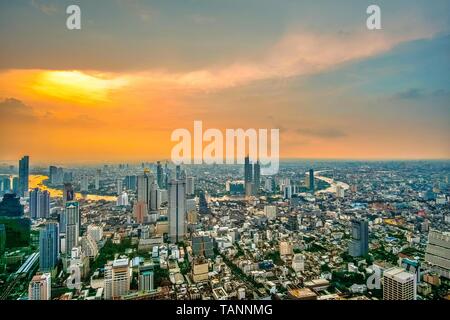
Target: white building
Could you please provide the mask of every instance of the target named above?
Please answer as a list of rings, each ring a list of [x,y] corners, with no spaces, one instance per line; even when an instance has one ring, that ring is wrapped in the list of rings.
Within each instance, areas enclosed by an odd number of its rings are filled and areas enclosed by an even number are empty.
[[[383,277],[383,300],[416,300],[416,279],[414,274],[405,271],[405,269],[397,267],[393,267],[385,271]]]
[[[130,274],[129,261],[126,257],[126,259],[118,259],[108,263],[105,267],[104,288],[104,299],[106,300],[117,299],[124,295],[128,294],[130,287]]]
[[[35,275],[29,284],[28,293],[28,300],[51,300],[51,277],[50,273],[43,273],[45,274]]]

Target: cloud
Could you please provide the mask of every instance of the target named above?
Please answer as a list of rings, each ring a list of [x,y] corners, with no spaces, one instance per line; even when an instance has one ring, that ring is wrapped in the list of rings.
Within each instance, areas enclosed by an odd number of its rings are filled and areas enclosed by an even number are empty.
[[[21,101],[17,99],[13,98],[7,98],[0,102],[0,117],[2,123],[5,123],[11,119],[30,120],[35,118],[35,116],[32,108],[25,104]]]
[[[401,43],[413,40],[431,37],[435,33],[430,30],[420,28],[418,32],[412,31],[403,35],[389,35],[384,33],[356,32],[344,32],[340,31],[330,34],[307,32],[290,33],[284,36],[277,42],[257,61],[237,61],[231,64],[218,66],[211,66],[200,69],[184,72],[173,72],[149,70],[138,75],[141,81],[156,88],[175,90],[173,89],[218,90],[248,84],[255,81],[278,79],[301,76],[307,76],[327,71],[345,64],[357,61],[385,53]]]
[[[338,138],[345,137],[347,134],[341,130],[336,128],[300,128],[296,129],[296,133],[303,136],[308,136],[322,138],[333,139]]]
[[[425,89],[419,88],[410,88],[410,89],[396,93],[393,97],[397,99],[408,100],[416,100],[426,98],[430,98],[449,97],[450,95],[450,91],[442,89],[439,89],[431,91]]]
[[[51,3],[47,3],[46,1],[40,0],[31,0],[31,5],[47,15],[51,15],[57,12],[58,10],[57,6],[56,5]]]

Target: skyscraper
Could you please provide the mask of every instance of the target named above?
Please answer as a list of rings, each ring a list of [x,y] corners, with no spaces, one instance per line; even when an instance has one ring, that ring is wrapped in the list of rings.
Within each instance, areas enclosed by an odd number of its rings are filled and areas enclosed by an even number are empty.
[[[150,190],[150,211],[154,212],[159,210],[161,201],[161,197],[157,182],[153,182],[151,185]]]
[[[150,194],[151,186],[155,179],[153,175],[150,174],[149,170],[146,170],[143,175],[139,175],[137,178],[137,201],[142,202],[144,202],[147,206],[148,211],[150,208]]]
[[[79,237],[80,215],[79,203],[74,201],[70,202],[67,202],[65,207],[66,229],[65,242],[66,256],[70,255],[73,248],[78,246]]]
[[[159,160],[157,163],[157,182],[160,189],[164,188],[164,182],[163,169],[161,164]]]
[[[138,287],[139,291],[153,291],[154,289],[154,276],[153,267],[150,265],[144,265],[139,267],[139,278]]]
[[[99,169],[96,170],[95,181],[95,189],[98,190],[100,189],[100,182],[101,170]]]
[[[48,218],[50,215],[50,193],[46,190],[42,191],[38,188],[34,188],[30,193],[30,218],[35,219]]]
[[[29,284],[28,293],[28,300],[51,300],[51,277],[50,273],[45,273],[43,274],[39,274],[34,276]]]
[[[309,188],[312,193],[314,193],[315,188],[314,171],[315,170],[311,169],[309,171]]]
[[[137,223],[141,224],[145,222],[148,214],[148,210],[147,205],[144,201],[138,201],[134,204],[133,213]]]
[[[175,243],[182,241],[185,235],[186,203],[185,182],[183,181],[173,180],[169,182],[169,202],[168,206],[169,226],[169,232],[170,240]]]
[[[431,267],[431,268],[441,276],[450,279],[450,232],[442,232],[435,230],[430,230],[428,237],[428,242],[425,255],[425,260]]]
[[[123,180],[121,179],[117,179],[116,183],[117,185],[117,195],[121,195],[123,190]]]
[[[349,246],[349,254],[353,257],[358,257],[367,255],[369,250],[368,245],[368,220],[358,220],[354,219],[351,226],[352,228],[352,239]]]
[[[383,277],[383,300],[416,300],[416,279],[414,274],[407,272],[402,268],[394,267],[384,271]]]
[[[260,176],[261,172],[260,164],[258,160],[254,165],[253,183],[254,185],[254,193],[256,196],[259,192],[261,180]]]
[[[74,201],[75,200],[75,196],[73,187],[71,183],[66,183],[64,184],[63,193],[63,202],[64,204],[70,201]]]
[[[194,195],[195,191],[195,187],[194,182],[195,182],[195,178],[191,176],[190,176],[186,178],[186,194],[189,195]]]
[[[120,298],[121,296],[125,295],[129,292],[130,288],[129,259],[118,259],[110,262],[105,266],[104,289],[104,296],[105,300],[114,299]]]
[[[252,183],[253,181],[252,164],[250,163],[249,156],[247,156],[246,158],[245,156],[244,173],[244,179],[245,183]]]
[[[47,222],[44,226],[40,231],[39,238],[40,271],[43,272],[50,271],[56,266],[58,262],[59,252],[59,227],[57,222]]]
[[[21,197],[25,196],[26,192],[28,192],[29,184],[29,156],[24,156],[19,162],[19,194]]]

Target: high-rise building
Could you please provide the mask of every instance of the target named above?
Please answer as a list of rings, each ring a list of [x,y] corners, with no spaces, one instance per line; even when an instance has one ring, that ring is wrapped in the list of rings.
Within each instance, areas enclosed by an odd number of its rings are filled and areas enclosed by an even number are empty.
[[[34,276],[29,284],[28,291],[28,300],[51,300],[51,277],[50,273],[45,273],[43,274],[39,274]]]
[[[214,253],[213,249],[214,247],[213,242],[213,238],[209,236],[205,235],[197,234],[192,237],[192,251],[195,257],[196,256],[202,256],[206,258],[212,258],[214,257]]]
[[[3,196],[3,198],[0,204],[0,225],[4,225],[6,237],[6,248],[27,247],[30,243],[30,238],[31,220],[24,216],[24,206],[20,202],[20,198],[13,194],[8,193]]]
[[[254,190],[253,190],[255,195],[257,195],[259,192],[261,181],[261,176],[260,178],[261,172],[260,163],[258,160],[254,165],[254,171],[253,178]]]
[[[314,171],[315,170],[311,169],[309,171],[309,188],[312,193],[314,193],[315,189],[315,182],[314,175]]]
[[[12,189],[13,193],[14,193],[20,196],[19,191],[19,177],[14,177],[12,180]]]
[[[150,174],[149,170],[146,170],[144,174],[137,177],[137,201],[139,202],[143,202],[147,205],[147,209],[150,210],[150,193],[151,187],[154,181],[154,176]]]
[[[101,173],[101,169],[97,169],[96,171],[95,178],[95,189],[98,190],[100,189],[100,181]]]
[[[87,175],[83,175],[81,178],[80,184],[80,188],[81,192],[87,192],[89,189],[89,177]]]
[[[75,201],[75,195],[73,187],[71,183],[66,183],[64,184],[63,193],[63,202],[64,204],[70,201]]]
[[[159,210],[160,209],[161,199],[161,195],[160,191],[156,182],[154,182],[151,184],[150,191],[150,212],[155,212]]]
[[[123,191],[117,198],[117,206],[128,206],[129,204],[128,195],[126,191]]]
[[[170,240],[174,243],[180,242],[184,239],[185,233],[186,207],[186,203],[185,182],[183,181],[173,180],[169,182],[168,190],[169,192],[168,214],[169,218],[169,232]]]
[[[123,296],[129,293],[130,287],[129,259],[117,259],[105,265],[104,290],[104,296],[105,300],[118,299]]]
[[[384,271],[383,278],[383,300],[416,300],[416,279],[414,274],[407,272],[402,268],[394,267]]]
[[[250,195],[252,194],[253,186],[253,174],[252,165],[250,162],[249,156],[247,156],[246,158],[245,156],[244,171],[244,179],[246,196]]]
[[[435,230],[430,230],[428,237],[428,242],[425,255],[425,260],[427,264],[429,264],[432,270],[437,273],[441,276],[450,279],[450,232],[442,232]]]
[[[98,253],[98,247],[96,242],[89,233],[81,238],[81,246],[83,254],[88,257],[93,258],[97,257]]]
[[[345,190],[344,189],[341,185],[337,185],[336,188],[336,197],[339,198],[344,198],[345,194]]]
[[[136,191],[137,185],[137,176],[133,175],[129,175],[125,177],[124,182],[125,187],[127,190],[131,190]]]
[[[19,196],[24,197],[27,192],[28,192],[29,184],[29,156],[24,156],[19,162]]]
[[[65,239],[65,243],[66,255],[68,256],[71,252],[74,247],[78,247],[79,238],[80,218],[80,210],[78,202],[73,201],[71,202],[67,202],[65,208],[66,226]]]
[[[149,291],[153,291],[154,289],[154,276],[153,267],[149,265],[144,265],[139,267],[139,278],[138,287],[139,291],[147,292]]]
[[[93,225],[89,225],[87,228],[87,233],[94,241],[99,242],[103,237],[103,229],[101,226]]]
[[[195,178],[191,176],[190,176],[186,178],[186,194],[192,196],[190,195],[194,195],[195,191],[195,187],[194,182],[195,182]]]
[[[201,192],[199,195],[199,214],[209,214],[209,210],[208,203],[206,196],[204,192]]]
[[[273,205],[268,205],[264,206],[264,211],[265,215],[269,220],[273,220],[276,219],[277,213],[277,207]]]
[[[164,184],[164,178],[162,165],[161,164],[159,160],[157,163],[157,183],[160,189],[163,189],[165,187]]]
[[[39,254],[40,272],[46,272],[51,271],[57,265],[59,256],[59,227],[57,222],[47,222],[44,226],[40,231],[39,238]]]
[[[349,246],[349,254],[353,257],[358,257],[367,255],[369,250],[368,241],[369,232],[368,229],[368,220],[360,220],[354,219],[351,224],[352,230],[352,239]]]
[[[50,215],[50,193],[46,190],[42,191],[38,188],[34,188],[30,193],[30,217],[33,219],[37,219],[48,218]]]
[[[0,224],[0,257],[6,250],[6,226],[4,224]]]
[[[121,179],[117,179],[116,183],[117,189],[117,193],[116,191],[117,195],[118,195],[122,194],[123,190],[123,180]]]
[[[141,224],[146,222],[148,214],[148,209],[147,204],[143,201],[138,201],[134,204],[133,213],[137,223]]]

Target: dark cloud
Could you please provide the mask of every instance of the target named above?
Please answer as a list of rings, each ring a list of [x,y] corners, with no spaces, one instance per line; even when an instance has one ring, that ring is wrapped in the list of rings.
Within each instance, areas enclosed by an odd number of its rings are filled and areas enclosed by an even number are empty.
[[[346,136],[346,133],[336,128],[298,128],[297,130],[296,128],[296,133],[301,134],[299,135],[307,136],[323,138],[332,139],[344,137]]]
[[[8,120],[15,118],[18,120],[30,120],[35,118],[35,116],[32,108],[25,104],[21,101],[17,99],[13,98],[7,98],[0,102],[0,117],[3,121]]]

